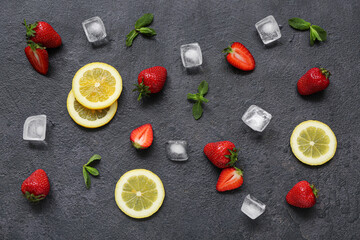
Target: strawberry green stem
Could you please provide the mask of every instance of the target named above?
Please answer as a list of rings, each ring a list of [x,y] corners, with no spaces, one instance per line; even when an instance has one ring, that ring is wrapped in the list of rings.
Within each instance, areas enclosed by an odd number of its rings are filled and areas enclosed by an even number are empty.
[[[137,87],[136,88],[132,90],[134,91],[132,92],[137,91],[139,92],[139,95],[137,99],[139,102],[143,96],[150,96],[148,95],[152,92],[149,90],[149,86],[144,85],[143,81],[139,84],[133,84]]]
[[[331,73],[327,70],[324,68],[320,68],[321,71],[324,76],[325,74],[326,79],[328,79],[331,75]]]
[[[310,186],[313,191],[314,194],[317,199],[318,196],[318,191],[312,183]]]
[[[225,157],[230,159],[230,160],[226,165],[230,167],[233,167],[238,159],[238,153],[236,148],[231,149],[233,150],[229,149],[228,150],[230,153],[230,155],[225,155]]]

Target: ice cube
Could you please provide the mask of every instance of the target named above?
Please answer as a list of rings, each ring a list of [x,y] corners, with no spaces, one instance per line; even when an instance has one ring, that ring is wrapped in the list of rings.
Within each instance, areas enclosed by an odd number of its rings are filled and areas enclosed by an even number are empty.
[[[272,115],[261,108],[255,105],[251,105],[247,110],[242,117],[243,122],[246,124],[255,131],[262,132],[270,122]]]
[[[106,33],[104,24],[100,17],[97,16],[86,20],[82,22],[82,25],[86,35],[89,42],[97,42],[103,40],[107,36]]]
[[[46,115],[38,115],[34,116],[31,116],[27,118],[24,124],[23,133],[23,138],[24,140],[37,141],[41,141],[45,140],[46,132]]]
[[[242,212],[252,219],[255,219],[261,215],[265,211],[266,205],[249,194],[245,197],[241,209]]]
[[[268,44],[275,41],[280,38],[281,38],[281,34],[279,26],[276,21],[274,17],[271,15],[270,15],[256,23],[255,26],[264,44]]]
[[[166,143],[166,152],[169,159],[173,161],[184,161],[188,160],[187,149],[187,142],[182,140],[171,140],[167,142]]]
[[[182,63],[185,68],[189,68],[196,67],[201,65],[203,60],[202,59],[202,54],[201,49],[198,43],[190,43],[192,44],[187,44],[183,45],[180,47]]]

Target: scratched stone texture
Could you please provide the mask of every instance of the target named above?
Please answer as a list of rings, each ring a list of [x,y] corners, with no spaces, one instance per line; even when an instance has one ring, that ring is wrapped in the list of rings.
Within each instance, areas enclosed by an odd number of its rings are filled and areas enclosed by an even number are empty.
[[[225,1],[208,0],[200,1],[92,1],[2,1],[0,28],[2,32],[0,39],[2,58],[0,65],[0,139],[0,239],[349,239],[354,240],[360,237],[359,202],[360,89],[359,78],[360,35],[357,28],[360,18],[359,2],[338,0],[322,1],[269,0]],[[77,126],[67,114],[66,101],[74,74],[81,66],[94,61],[105,62],[114,66],[121,74],[124,87],[114,119],[104,127],[92,130]],[[114,190],[117,180],[127,171],[136,168],[150,169],[162,179],[167,194],[161,209],[149,219],[137,220],[129,218],[118,209],[114,200]],[[302,164],[293,156],[289,144],[290,133],[298,123],[311,119],[322,121],[332,128],[339,140],[336,156],[324,166],[310,167]],[[62,37],[63,45],[58,49],[49,50],[50,67],[48,76],[43,76],[34,71],[24,55],[25,29],[21,24],[24,18],[30,22],[41,20],[48,21]],[[240,189],[220,194],[214,189],[220,171],[207,160],[202,150],[207,142],[229,140],[241,148],[239,165],[244,171],[244,184]],[[138,103],[132,89],[140,70],[157,65],[164,66],[168,71],[167,81],[162,93]],[[332,72],[331,83],[326,91],[309,97],[301,97],[296,90],[296,82],[309,68],[322,65]],[[51,184],[50,195],[38,205],[31,205],[21,196],[20,187],[23,180],[39,167],[48,173]],[[306,180],[316,185],[320,192],[317,204],[311,209],[297,209],[288,205],[284,199],[288,190],[299,180]],[[228,65],[221,52],[232,41],[241,41],[252,53],[258,65],[252,73],[244,73]],[[46,145],[35,145],[22,140],[23,123],[29,115],[46,114],[48,118]],[[282,26],[282,38],[274,45],[265,48],[256,32],[254,24],[271,13]],[[109,44],[95,48],[87,41],[81,25],[82,20],[99,15],[107,28]],[[256,133],[242,123],[241,116],[251,104],[259,105],[273,115],[272,121],[262,134]],[[153,38],[138,37],[131,48],[125,47],[125,37],[139,17],[148,11],[156,16],[152,26],[159,34]],[[301,17],[324,28],[328,33],[328,41],[311,47],[309,43],[309,33],[292,30],[286,21],[293,17]],[[204,61],[200,70],[189,72],[182,67],[179,45],[198,41],[202,49]],[[145,122],[153,125],[155,137],[153,145],[147,150],[138,153],[129,143],[130,131]],[[186,99],[186,94],[195,92],[198,85],[203,79],[209,82],[209,91],[203,117],[196,122],[191,115],[191,105]],[[171,139],[183,139],[189,142],[189,161],[182,163],[174,163],[165,158],[165,142]],[[268,205],[265,213],[255,221],[251,220],[240,211],[243,198],[250,193]],[[86,190],[82,175],[82,166],[95,152],[104,157],[97,166],[101,176],[92,179],[91,189]]]

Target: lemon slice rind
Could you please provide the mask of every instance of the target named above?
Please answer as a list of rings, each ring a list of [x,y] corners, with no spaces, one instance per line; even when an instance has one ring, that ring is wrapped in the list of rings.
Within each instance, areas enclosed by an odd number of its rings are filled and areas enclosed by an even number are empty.
[[[123,212],[130,217],[135,218],[144,218],[149,217],[158,211],[162,204],[165,196],[165,191],[162,182],[158,176],[152,172],[148,170],[144,169],[135,169],[125,173],[119,180],[116,185],[115,190],[115,200],[118,206],[121,210]],[[152,204],[150,208],[146,209],[142,209],[141,211],[137,211],[128,207],[122,198],[122,195],[124,184],[128,182],[129,178],[135,176],[139,176],[143,175],[155,182],[156,188],[158,194],[156,200]]]
[[[103,117],[94,121],[91,121],[80,116],[78,112],[75,110],[74,103],[76,100],[72,90],[71,90],[68,95],[67,102],[67,109],[70,116],[78,125],[88,128],[97,128],[109,123],[116,113],[118,105],[117,101],[116,101],[110,106],[108,111],[106,115]],[[100,111],[98,110],[93,110],[96,111]]]
[[[85,65],[77,71],[73,79],[72,84],[72,89],[75,97],[79,103],[89,109],[103,109],[112,105],[119,97],[122,91],[122,79],[119,73],[115,68],[108,64],[100,62],[94,62]],[[93,102],[89,100],[81,94],[80,89],[80,80],[86,71],[92,70],[96,68],[100,68],[109,72],[115,79],[115,92],[104,101]]]
[[[313,120],[309,120],[303,122],[296,126],[290,138],[290,145],[293,153],[299,161],[312,166],[321,165],[327,162],[332,159],[335,154],[337,146],[337,140],[335,135],[329,126],[319,121]],[[319,157],[314,158],[310,156],[305,156],[303,152],[299,149],[299,145],[297,139],[300,138],[300,133],[304,130],[310,128],[308,127],[313,127],[322,129],[329,138],[330,140],[329,145],[328,143],[329,148],[326,153],[321,155],[321,153]]]

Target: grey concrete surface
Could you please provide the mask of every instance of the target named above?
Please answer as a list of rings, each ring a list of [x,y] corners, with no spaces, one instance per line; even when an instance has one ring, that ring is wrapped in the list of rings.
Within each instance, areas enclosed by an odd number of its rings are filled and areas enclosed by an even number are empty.
[[[359,175],[360,113],[359,62],[360,36],[357,29],[360,18],[359,2],[335,0],[327,1],[294,0],[200,1],[38,1],[1,1],[0,42],[2,55],[0,66],[0,135],[1,139],[0,184],[0,239],[353,239],[358,239],[360,234]],[[122,75],[124,88],[119,100],[119,107],[113,120],[106,127],[90,130],[76,125],[67,113],[66,100],[74,74],[81,66],[94,61],[105,62],[114,66]],[[137,168],[150,169],[162,179],[166,192],[165,201],[159,211],[149,219],[137,220],[129,218],[118,209],[114,200],[114,189],[117,181],[126,171]],[[336,156],[324,166],[310,167],[302,164],[293,156],[289,144],[290,133],[298,123],[311,119],[322,121],[332,128],[339,140]],[[207,142],[229,139],[241,148],[239,165],[244,171],[244,183],[241,188],[227,193],[219,193],[214,189],[220,171],[207,160],[202,150]],[[21,23],[25,17],[30,23],[40,19],[49,22],[62,37],[63,47],[49,51],[50,66],[48,76],[43,76],[34,71],[25,56],[25,29]],[[142,102],[136,102],[136,95],[131,91],[140,71],[158,64],[168,69],[168,79],[162,92]],[[22,197],[20,189],[22,181],[37,168],[45,169],[50,179],[51,187],[49,196],[39,205],[31,205]],[[309,97],[301,97],[296,90],[296,82],[309,68],[322,65],[332,72],[331,83],[326,91]],[[320,192],[317,204],[313,208],[304,210],[291,207],[285,201],[286,192],[299,180],[306,180],[316,185]],[[228,65],[221,52],[232,41],[241,41],[252,53],[258,65],[252,73],[244,73]],[[48,118],[47,146],[37,146],[22,140],[22,125],[29,115],[46,114]],[[82,20],[98,15],[104,20],[110,43],[101,47],[93,47],[87,40],[81,25]],[[274,115],[272,121],[262,134],[256,133],[242,123],[241,116],[252,103],[258,105]],[[270,47],[265,47],[256,32],[254,24],[271,13],[282,26],[282,39]],[[139,36],[130,49],[125,47],[125,37],[139,17],[148,11],[156,16],[152,26],[159,34],[151,39]],[[286,21],[293,17],[301,17],[324,28],[328,33],[328,41],[311,47],[309,43],[309,33],[292,30]],[[188,72],[182,67],[179,45],[198,41],[202,49],[204,61],[199,72]],[[155,140],[150,149],[138,153],[130,144],[129,137],[131,130],[147,122],[153,124]],[[186,99],[186,94],[195,92],[198,85],[203,79],[209,82],[209,91],[203,117],[197,122],[191,115],[191,105]],[[190,159],[184,163],[174,163],[165,158],[165,142],[171,139],[188,140]],[[249,192],[268,205],[266,211],[258,220],[252,221],[240,211],[243,199]],[[84,185],[81,167],[95,152],[104,157],[97,166],[101,176],[92,180],[91,189],[87,190]]]

